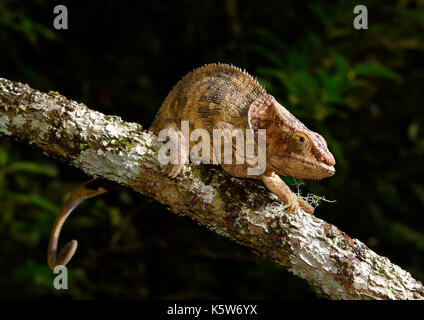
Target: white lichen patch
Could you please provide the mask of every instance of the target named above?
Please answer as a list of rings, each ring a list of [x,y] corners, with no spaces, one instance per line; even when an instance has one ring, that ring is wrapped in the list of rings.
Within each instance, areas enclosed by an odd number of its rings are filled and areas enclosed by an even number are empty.
[[[312,267],[317,268],[321,268],[326,271],[334,273],[337,272],[337,268],[333,265],[326,264],[327,258],[330,254],[330,250],[327,244],[323,241],[319,239],[313,239],[310,243],[303,245],[305,246],[300,247],[298,253],[300,258],[307,264]]]
[[[253,210],[246,210],[245,213],[246,213],[245,216],[250,223],[254,225],[262,228],[267,234],[268,232],[268,227],[267,220],[263,217],[265,216]]]
[[[111,141],[105,140],[100,141],[100,144],[105,146],[105,149],[89,149],[82,151],[74,161],[75,165],[91,175],[98,176],[102,176],[118,182],[126,183],[130,180],[134,180],[140,177],[140,162],[144,166],[148,163],[146,160],[146,154],[150,154],[150,149],[145,147],[139,137],[131,137],[135,141],[141,141],[127,151],[122,150],[115,146],[111,145]],[[120,138],[125,140],[125,136],[121,136]]]
[[[127,127],[128,127],[135,131],[140,131],[140,133],[143,129],[141,125],[137,123],[133,122],[128,122],[126,123]]]
[[[195,182],[190,185],[189,190],[191,193],[196,194],[196,196],[200,198],[204,202],[210,205],[217,194],[216,190],[211,186],[210,185],[206,185],[202,182],[196,179],[193,179]]]
[[[333,273],[337,273],[338,269],[336,265],[329,259],[331,245],[329,245],[327,237],[325,235],[323,230],[320,225],[320,221],[317,221],[304,212],[298,212],[293,214],[288,214],[287,216],[294,228],[291,230],[290,237],[296,245],[293,249],[294,254],[302,260],[302,262],[314,268],[318,268]]]
[[[158,142],[157,138],[153,133],[149,132],[143,132],[142,130],[141,134],[140,139],[142,139],[146,145],[157,145],[157,147],[158,149],[160,145]]]
[[[285,213],[284,214],[284,209],[281,204],[281,203],[274,201],[276,202],[267,203],[265,207],[260,211],[262,211],[264,216],[268,218],[281,218]]]
[[[154,159],[157,159],[157,153],[155,153],[155,151],[149,148],[146,148],[144,144],[142,145],[138,143],[134,146],[133,151],[136,154],[140,157],[147,158],[147,157],[152,160],[148,162],[143,163],[148,167],[150,167],[153,165],[150,163],[154,162]],[[159,161],[156,162],[159,163]]]
[[[102,176],[120,183],[120,182],[124,183],[137,178],[139,174],[138,162],[133,159],[129,160],[124,154],[119,155],[108,152],[99,153],[98,150],[88,149],[81,152],[81,153],[73,162],[74,165],[80,168],[90,175],[97,176]]]
[[[7,135],[13,135],[11,134],[13,133],[8,130],[9,120],[8,116],[5,114],[4,114],[0,116],[0,132]]]
[[[119,126],[115,124],[107,124],[105,128],[108,135],[108,136],[113,137],[117,137],[115,138],[121,137],[123,133],[122,126]]]
[[[77,102],[73,101],[71,102],[71,106],[73,106],[74,107],[71,113],[75,113],[74,114],[76,118],[81,118],[85,116],[87,112],[87,108],[83,105]],[[88,113],[93,115],[97,112],[93,111],[91,111]]]
[[[50,129],[51,129],[51,126],[45,121],[41,121],[34,119],[33,121],[32,119],[30,126],[30,130],[38,130],[40,138],[43,139],[47,137]]]
[[[275,229],[279,227],[280,223],[280,219],[284,214],[284,210],[279,202],[269,202],[262,208],[256,210],[252,209],[252,205],[247,205],[240,208],[240,215],[246,217],[247,220],[254,225],[263,228],[267,233],[269,232],[268,228],[270,223],[271,228]],[[250,203],[250,201],[247,202]]]
[[[353,283],[353,287],[357,290],[365,290],[368,288],[368,284],[370,272],[370,265],[364,262],[359,262],[356,266],[354,270],[354,277],[355,281]]]
[[[77,156],[73,162],[75,166],[84,170],[87,174],[95,176],[101,175],[104,171],[104,159],[107,158],[103,155],[106,153],[100,154],[95,150],[91,149],[88,149],[81,152],[79,156]]]
[[[222,236],[226,237],[227,238],[231,238],[231,237],[226,228],[219,227],[219,228],[217,227],[213,229],[211,227],[210,230],[211,230]]]
[[[26,118],[23,116],[19,114],[15,116],[11,119],[10,127],[11,126],[18,128],[18,129],[23,127],[26,123]]]
[[[9,90],[4,86],[3,81],[7,81],[6,79],[2,78],[0,78],[0,89],[2,92],[9,93]]]

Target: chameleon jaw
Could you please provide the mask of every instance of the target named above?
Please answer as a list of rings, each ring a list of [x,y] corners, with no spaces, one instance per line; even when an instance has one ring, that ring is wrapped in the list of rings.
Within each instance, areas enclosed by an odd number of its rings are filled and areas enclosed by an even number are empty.
[[[303,157],[291,154],[284,154],[278,156],[272,163],[272,167],[273,171],[285,176],[293,176],[301,179],[305,179],[318,180],[326,178],[333,176],[336,172],[334,167],[326,164],[322,162],[317,163],[309,161]]]

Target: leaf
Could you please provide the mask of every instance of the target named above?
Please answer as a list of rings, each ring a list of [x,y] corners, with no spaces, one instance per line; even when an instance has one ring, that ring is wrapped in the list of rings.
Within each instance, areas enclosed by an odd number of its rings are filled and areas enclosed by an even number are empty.
[[[397,81],[395,82],[400,82],[402,81],[402,77],[400,75],[393,71],[387,68],[380,66],[372,66],[366,63],[360,63],[354,67],[353,70],[357,75],[376,75],[391,79]]]
[[[424,187],[420,185],[415,183],[411,183],[410,186],[413,192],[419,200],[423,203],[424,203]]]
[[[0,146],[0,168],[3,167],[7,164],[8,160],[8,154],[4,148]]]
[[[258,72],[264,75],[264,76],[273,77],[277,79],[286,87],[287,93],[290,93],[297,96],[300,94],[299,88],[298,87],[291,77],[287,76],[286,73],[281,70],[277,69],[277,70],[270,68],[258,68]]]
[[[329,38],[333,38],[343,37],[349,34],[349,31],[345,29],[339,28],[330,28],[328,34],[329,34]]]
[[[265,49],[260,46],[256,45],[254,45],[251,47],[253,51],[255,51],[263,56],[272,62],[274,62],[278,67],[283,68],[284,66],[284,64],[280,56],[277,54]]]
[[[332,51],[330,54],[333,59],[335,63],[335,65],[339,72],[347,73],[349,69],[349,64],[347,60],[344,56],[340,54],[335,51]]]
[[[301,43],[302,48],[308,52],[309,52],[312,50],[316,50],[322,47],[322,41],[318,34],[317,33],[308,31],[306,34],[305,39]]]
[[[42,208],[55,214],[57,214],[58,213],[60,209],[55,205],[45,198],[39,195],[31,194],[19,193],[21,194],[13,193],[7,193],[6,196],[8,198],[16,201],[22,204],[34,204]]]
[[[284,67],[295,72],[299,70],[304,69],[309,63],[310,56],[309,55],[309,50],[305,51],[305,54],[295,48],[291,49],[293,50],[289,50],[286,54],[286,56],[285,60],[287,61],[287,65],[285,66]]]
[[[6,173],[9,173],[17,171],[21,171],[38,174],[45,175],[51,177],[53,177],[57,175],[57,171],[55,167],[49,167],[33,162],[19,161],[21,162],[15,162],[9,165],[5,170]]]
[[[258,36],[267,41],[273,46],[283,50],[286,49],[286,44],[285,44],[277,37],[274,34],[263,28],[259,28],[255,30],[255,32]]]
[[[300,82],[305,89],[305,90],[311,93],[311,94],[315,94],[318,90],[318,83],[315,77],[313,77],[310,73],[303,71],[301,71],[296,74],[295,75],[296,79]]]
[[[313,12],[320,22],[324,25],[326,30],[331,30],[333,23],[331,16],[328,14],[324,7],[323,7],[319,4],[318,4],[312,3],[314,4],[310,4],[310,8],[312,12]]]

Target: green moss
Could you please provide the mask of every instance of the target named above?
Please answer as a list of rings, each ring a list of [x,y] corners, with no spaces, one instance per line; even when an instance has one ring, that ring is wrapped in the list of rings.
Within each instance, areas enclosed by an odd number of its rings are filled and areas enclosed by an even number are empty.
[[[138,143],[136,140],[128,136],[127,136],[116,139],[112,139],[108,141],[105,145],[108,151],[112,152],[113,154],[117,154],[120,152],[130,153],[133,149]]]

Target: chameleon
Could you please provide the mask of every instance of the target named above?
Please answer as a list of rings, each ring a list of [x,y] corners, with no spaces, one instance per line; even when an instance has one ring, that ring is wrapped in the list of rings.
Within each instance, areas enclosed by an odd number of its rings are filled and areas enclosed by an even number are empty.
[[[205,128],[212,136],[213,129],[226,129],[233,131],[237,129],[250,130],[256,139],[258,129],[266,129],[266,171],[261,175],[250,175],[247,170],[249,165],[247,160],[242,164],[221,164],[222,169],[234,177],[261,179],[267,188],[281,199],[293,212],[299,206],[310,213],[314,210],[304,201],[295,195],[278,175],[291,176],[303,179],[321,179],[335,175],[335,159],[329,150],[325,139],[319,134],[310,130],[270,95],[256,79],[246,72],[235,66],[224,64],[208,64],[192,71],[177,83],[168,95],[156,115],[150,128],[155,134],[159,134],[160,130],[167,129],[174,129],[183,141],[179,147],[180,152],[188,152],[180,148],[187,144],[180,128],[181,121],[189,121],[191,129]],[[184,165],[183,160],[176,164],[169,163],[166,172],[170,178],[174,178],[180,173]],[[188,141],[190,148],[196,143]]]
[[[254,143],[257,147],[259,130],[265,130],[266,152],[266,165],[262,174],[254,175],[249,174],[248,169],[253,165],[244,158],[243,164],[219,162],[222,169],[229,174],[236,177],[262,180],[266,188],[280,199],[287,207],[289,212],[294,212],[300,207],[305,211],[312,214],[314,210],[307,202],[290,190],[280,176],[290,176],[303,179],[323,179],[335,175],[335,160],[328,148],[326,140],[319,134],[309,129],[276,100],[272,95],[268,94],[262,85],[252,76],[240,68],[227,64],[215,63],[202,66],[190,72],[175,85],[164,100],[149,129],[159,136],[161,130],[170,129],[177,134],[176,145],[179,161],[167,164],[165,174],[171,179],[177,177],[181,172],[188,156],[187,146],[191,148],[194,142],[183,135],[181,128],[182,121],[187,121],[190,129],[205,129],[212,136],[214,129],[226,129],[233,134],[236,129],[248,130],[254,138]],[[77,188],[66,203],[53,228],[50,239],[48,253],[48,265],[53,269],[55,265],[67,263],[75,252],[77,244],[75,239],[68,243],[56,258],[57,244],[61,227],[73,209],[83,200],[107,192],[106,188],[92,180]],[[212,144],[210,149],[213,157],[216,150]]]

